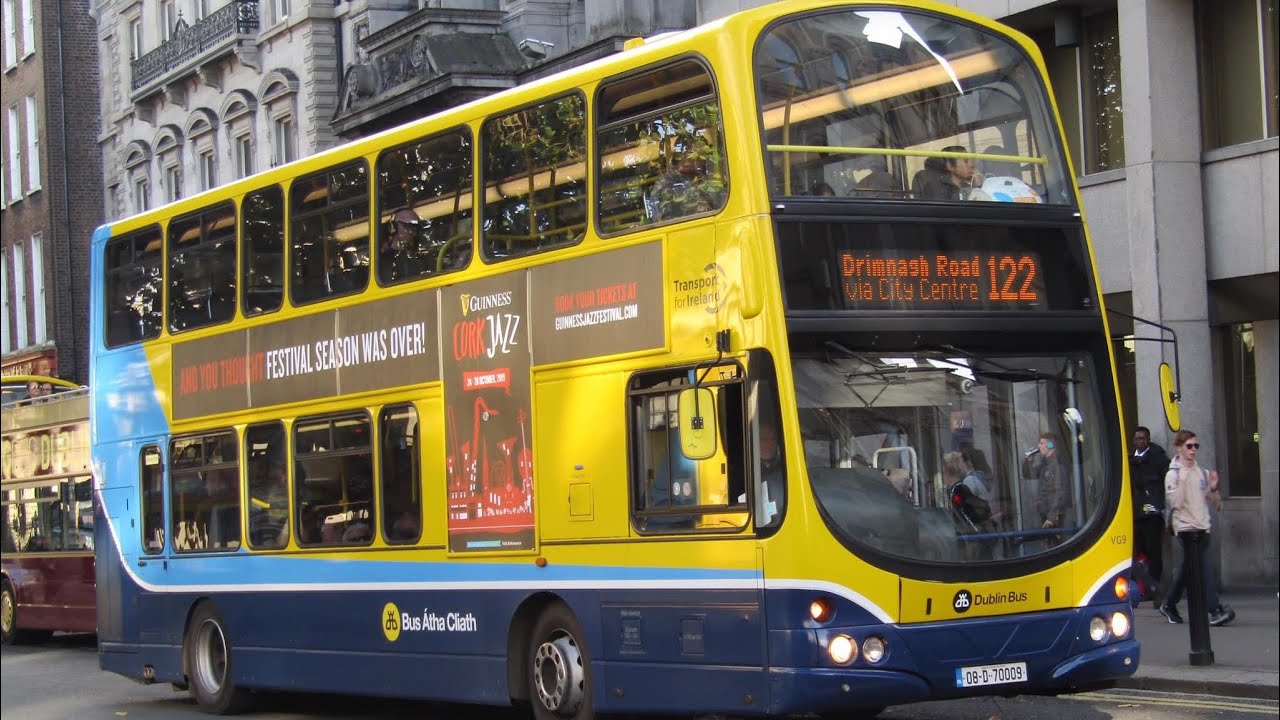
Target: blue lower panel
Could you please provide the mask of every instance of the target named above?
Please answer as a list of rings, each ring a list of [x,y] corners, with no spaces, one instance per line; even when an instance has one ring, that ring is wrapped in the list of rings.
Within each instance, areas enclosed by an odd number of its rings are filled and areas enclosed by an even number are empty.
[[[594,662],[597,709],[607,708],[608,712],[627,712],[697,714],[703,713],[764,714],[767,710],[768,687],[765,676],[759,668],[694,665],[689,664],[626,662]]]
[[[872,708],[934,699],[929,685],[917,676],[906,673],[872,670],[798,669],[774,669],[770,674],[773,703],[770,712],[776,714],[850,711],[862,708]]]
[[[257,648],[242,648],[237,652],[235,672],[244,685],[263,689],[320,691],[333,693],[437,700],[451,702],[505,705],[510,702],[506,680],[506,659],[502,657],[363,654],[331,652],[293,651]]]

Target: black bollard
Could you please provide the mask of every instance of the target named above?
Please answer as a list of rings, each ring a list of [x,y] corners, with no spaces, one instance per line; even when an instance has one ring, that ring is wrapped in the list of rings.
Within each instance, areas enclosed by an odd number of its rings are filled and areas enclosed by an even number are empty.
[[[1205,535],[1204,531],[1186,531],[1178,534],[1183,544],[1183,551],[1186,557],[1188,617],[1191,649],[1189,656],[1190,664],[1194,666],[1205,666],[1214,664],[1214,654],[1211,647],[1207,602],[1204,578],[1204,561]]]

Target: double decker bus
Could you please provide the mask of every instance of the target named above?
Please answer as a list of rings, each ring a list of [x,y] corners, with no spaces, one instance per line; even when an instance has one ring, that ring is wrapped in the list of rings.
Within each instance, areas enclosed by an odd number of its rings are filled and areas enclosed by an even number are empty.
[[[4,397],[0,419],[0,519],[3,523],[0,552],[0,637],[5,645],[37,641],[56,631],[95,632],[94,508],[90,461],[88,389],[57,378],[29,375],[3,377]],[[34,383],[35,392],[28,395],[27,384]]]
[[[538,718],[588,718],[599,712],[780,714],[868,712],[890,704],[990,694],[1057,693],[1104,685],[1135,671],[1139,657],[1128,601],[1130,519],[1112,357],[1089,241],[1039,53],[1025,37],[980,17],[932,3],[774,3],[673,35],[632,43],[627,51],[298,161],[99,229],[92,242],[93,462],[101,506],[98,541],[101,667],[133,678],[185,686],[208,712],[240,711],[258,691],[286,688],[530,707]]]

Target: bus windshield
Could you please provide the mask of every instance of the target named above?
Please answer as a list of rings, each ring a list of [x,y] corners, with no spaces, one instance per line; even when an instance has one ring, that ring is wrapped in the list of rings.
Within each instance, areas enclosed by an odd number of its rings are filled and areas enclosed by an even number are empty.
[[[756,49],[755,70],[770,193],[774,196],[824,196],[841,198],[940,201],[987,201],[1068,205],[1075,203],[1047,94],[1034,64],[1013,42],[972,25],[934,15],[883,10],[842,10],[812,14],[776,25],[763,36]]]
[[[903,559],[938,563],[987,562],[1032,556],[1065,544],[1101,519],[1109,496],[1106,448],[1095,364],[1086,353],[1003,355],[971,353],[955,348],[910,352],[856,351],[832,340],[819,347],[795,354],[793,364],[805,460],[815,496],[832,530],[855,550],[869,548]]]

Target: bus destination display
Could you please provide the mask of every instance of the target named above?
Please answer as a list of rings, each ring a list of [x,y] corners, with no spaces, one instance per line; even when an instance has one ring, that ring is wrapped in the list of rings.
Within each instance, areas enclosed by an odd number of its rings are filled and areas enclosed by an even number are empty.
[[[1032,252],[940,251],[910,253],[890,250],[844,250],[839,253],[838,261],[845,306],[852,309],[908,309],[923,310],[931,308],[990,310],[1042,309],[1046,289],[1039,256]]]

